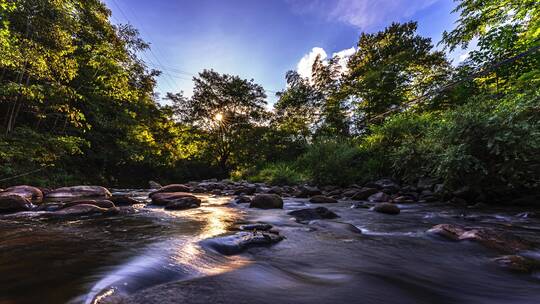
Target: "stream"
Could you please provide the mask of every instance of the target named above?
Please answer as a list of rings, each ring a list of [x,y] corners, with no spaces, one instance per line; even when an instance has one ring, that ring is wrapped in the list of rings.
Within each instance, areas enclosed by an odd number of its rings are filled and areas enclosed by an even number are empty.
[[[452,242],[426,233],[432,226],[443,223],[502,229],[535,244],[540,244],[540,220],[517,215],[524,210],[510,209],[469,209],[434,203],[400,205],[400,215],[388,215],[361,208],[351,208],[351,201],[322,205],[338,214],[341,218],[306,224],[296,223],[287,212],[302,208],[315,207],[306,199],[284,198],[284,209],[249,209],[247,205],[231,203],[231,196],[197,195],[204,200],[200,208],[178,211],[170,211],[144,204],[135,205],[133,212],[119,216],[82,217],[63,219],[42,217],[40,212],[23,212],[0,216],[0,304],[53,303],[83,304],[106,303],[411,303],[540,303],[540,272],[516,273],[500,267],[491,260],[502,255],[475,242]],[[241,224],[262,222],[271,224],[285,239],[271,246],[252,247],[238,255],[223,255],[206,246],[204,240],[236,232]],[[143,190],[116,190],[146,201],[148,192]],[[540,250],[535,249],[522,254],[540,260]],[[363,232],[357,233],[336,222],[351,224]]]

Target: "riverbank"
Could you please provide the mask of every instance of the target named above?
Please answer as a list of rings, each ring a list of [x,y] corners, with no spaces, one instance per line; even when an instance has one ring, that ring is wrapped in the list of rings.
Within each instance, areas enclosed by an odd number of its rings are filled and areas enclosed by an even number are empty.
[[[42,198],[29,188],[18,188],[18,193],[34,203],[29,210],[0,215],[0,282],[5,288],[0,300],[19,303],[220,303],[434,303],[534,303],[540,294],[539,267],[540,221],[532,207],[488,206],[474,202],[465,203],[426,199],[427,189],[413,191],[387,180],[374,182],[372,190],[368,186],[331,189],[310,187],[269,187],[261,184],[209,181],[180,185],[171,185],[151,190],[108,190],[100,187],[44,190]],[[421,194],[417,198],[407,192]]]

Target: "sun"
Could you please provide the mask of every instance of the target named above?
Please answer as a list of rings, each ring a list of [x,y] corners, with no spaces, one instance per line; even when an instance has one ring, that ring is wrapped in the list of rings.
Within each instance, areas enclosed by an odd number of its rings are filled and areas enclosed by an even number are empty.
[[[215,120],[218,121],[222,121],[223,119],[223,115],[221,113],[217,113],[214,117]]]

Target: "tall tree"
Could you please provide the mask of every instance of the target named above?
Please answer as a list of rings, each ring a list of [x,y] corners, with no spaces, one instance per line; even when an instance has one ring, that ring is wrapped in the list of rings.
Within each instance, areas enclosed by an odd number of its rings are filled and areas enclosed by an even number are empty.
[[[357,100],[357,114],[363,122],[372,121],[395,107],[403,106],[407,101],[427,93],[439,84],[445,77],[448,64],[443,53],[439,51],[432,51],[433,46],[430,38],[422,37],[416,33],[417,27],[417,22],[409,22],[404,24],[394,23],[382,31],[372,34],[362,33],[358,45],[358,50],[350,59],[348,63],[348,73],[346,83],[343,87],[344,91]]]
[[[243,136],[249,136],[248,133],[267,118],[265,94],[263,87],[257,84],[252,80],[246,80],[239,77],[226,74],[220,74],[212,70],[205,70],[193,78],[194,82],[193,97],[183,99],[177,103],[176,112],[183,122],[205,131],[208,136],[210,151],[218,165],[225,171],[229,171],[233,162],[237,161],[233,158],[239,155],[240,144]],[[169,98],[180,99],[178,95],[169,94]]]

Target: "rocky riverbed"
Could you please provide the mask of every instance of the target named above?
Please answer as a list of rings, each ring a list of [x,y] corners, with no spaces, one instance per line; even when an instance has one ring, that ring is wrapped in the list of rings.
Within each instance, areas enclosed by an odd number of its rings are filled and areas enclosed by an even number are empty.
[[[211,180],[197,183],[178,184],[147,190],[118,190],[84,186],[49,190],[25,186],[8,188],[0,193],[0,303],[537,303],[540,296],[540,219],[534,205],[516,207],[486,206],[481,195],[469,189],[447,195],[437,184],[425,181],[414,186],[402,186],[390,180],[382,180],[360,186],[319,188],[311,186],[287,187],[269,187],[263,184]]]

